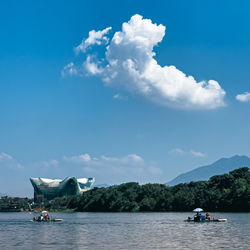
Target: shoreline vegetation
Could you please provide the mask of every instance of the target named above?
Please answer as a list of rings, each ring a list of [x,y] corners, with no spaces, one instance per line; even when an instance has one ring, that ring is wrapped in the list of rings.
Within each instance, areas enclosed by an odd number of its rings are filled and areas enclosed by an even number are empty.
[[[250,212],[250,174],[248,166],[231,171],[227,174],[213,176],[207,181],[200,181],[181,184],[173,186],[167,186],[163,184],[150,184],[140,185],[135,182],[131,182],[104,188],[94,188],[82,194],[83,195],[59,197],[49,201],[44,201],[40,204],[35,204],[33,212],[40,206],[52,212],[186,212],[190,212],[196,207],[202,207],[205,211],[218,212]],[[0,208],[4,198],[8,200],[14,199],[17,205],[17,199],[21,199],[23,205],[26,198],[16,198],[2,197],[0,200]]]
[[[95,188],[80,195],[76,196],[57,198],[45,204],[46,209],[72,209],[81,212],[144,212],[191,211],[196,207],[202,207],[205,211],[236,212],[250,212],[250,175],[249,168],[245,167],[234,170],[227,174],[219,175],[211,177],[208,181],[201,181],[175,185],[176,186],[167,186],[163,184],[151,184],[139,185],[138,183],[132,182],[106,188]]]

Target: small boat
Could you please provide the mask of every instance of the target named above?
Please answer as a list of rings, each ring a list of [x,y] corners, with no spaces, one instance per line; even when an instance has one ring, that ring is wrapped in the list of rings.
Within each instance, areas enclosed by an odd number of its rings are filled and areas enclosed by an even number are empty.
[[[42,220],[38,219],[40,218],[34,217],[32,221],[31,219],[30,221],[37,222],[60,222],[64,220],[62,219],[56,219]]]
[[[197,221],[192,218],[189,217],[189,218],[183,221],[188,222],[225,222],[228,220],[224,218],[217,218],[219,219],[214,218],[208,219]]]
[[[193,217],[187,217],[189,218],[183,221],[190,222],[226,222],[227,220],[228,219],[217,218],[211,217],[207,211],[206,216],[200,213],[205,211],[201,208],[197,208],[192,211],[196,213],[197,214]]]
[[[37,217],[33,217],[33,220],[31,221],[38,222],[59,222],[64,220],[62,219],[51,219],[48,211],[42,211],[40,215]]]

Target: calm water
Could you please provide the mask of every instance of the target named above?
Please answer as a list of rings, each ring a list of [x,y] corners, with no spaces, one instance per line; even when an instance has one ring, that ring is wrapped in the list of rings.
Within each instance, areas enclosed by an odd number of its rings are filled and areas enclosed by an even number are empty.
[[[52,214],[53,217],[65,219],[63,222],[49,223],[40,223],[28,221],[34,216],[28,213],[0,213],[0,249],[99,249],[204,249],[250,249],[250,213],[217,213],[212,215],[222,218],[227,218],[229,222],[223,223],[189,223],[182,221],[191,214],[189,213],[56,213]]]

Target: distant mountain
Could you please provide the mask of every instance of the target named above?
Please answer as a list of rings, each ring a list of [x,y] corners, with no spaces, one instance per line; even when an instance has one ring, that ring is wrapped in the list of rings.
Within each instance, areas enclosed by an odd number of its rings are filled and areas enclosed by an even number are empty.
[[[189,182],[194,181],[208,180],[211,176],[223,174],[238,168],[243,167],[250,167],[250,158],[246,156],[242,156],[236,155],[230,158],[222,158],[219,160],[210,165],[199,167],[191,171],[182,174],[178,176],[172,180],[167,183],[166,184],[171,186],[176,184]]]

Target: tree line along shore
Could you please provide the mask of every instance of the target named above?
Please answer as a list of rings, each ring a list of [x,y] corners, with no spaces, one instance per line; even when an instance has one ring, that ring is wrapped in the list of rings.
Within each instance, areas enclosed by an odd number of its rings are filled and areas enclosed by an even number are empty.
[[[67,211],[90,212],[157,212],[180,211],[191,211],[196,207],[202,207],[205,211],[236,212],[250,212],[250,174],[248,166],[231,171],[227,174],[213,176],[207,181],[202,181],[180,184],[173,186],[167,186],[163,184],[150,184],[140,185],[135,182],[131,182],[104,188],[94,188],[80,195],[59,197],[49,201],[45,201],[41,204],[35,204],[36,209],[40,206],[44,209],[52,211]],[[25,206],[23,198],[7,198],[5,197],[0,199],[0,205],[4,204],[3,199],[7,200],[11,203],[11,199],[15,199],[15,204],[17,204],[19,199],[21,203]],[[32,200],[26,198],[26,201],[31,202]]]
[[[173,186],[167,186],[163,184],[150,184],[140,185],[136,182],[132,182],[113,186],[106,188],[95,188],[78,196],[61,197],[45,203],[46,209],[56,210],[65,209],[70,209],[74,211],[85,212],[154,212],[177,211],[191,211],[196,207],[201,207],[207,211],[240,212],[250,212],[250,175],[249,168],[245,167],[237,169],[226,174],[214,176],[207,181],[202,181],[180,184]]]

